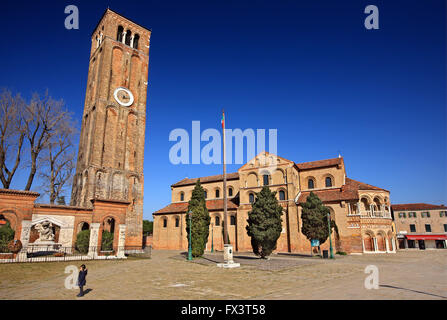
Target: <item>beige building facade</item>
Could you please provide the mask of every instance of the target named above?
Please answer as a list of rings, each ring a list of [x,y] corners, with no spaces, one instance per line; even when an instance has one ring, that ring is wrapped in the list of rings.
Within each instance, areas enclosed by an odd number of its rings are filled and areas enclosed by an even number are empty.
[[[336,251],[351,253],[360,253],[395,252],[396,248],[395,234],[392,225],[389,191],[384,189],[354,180],[347,177],[343,157],[303,163],[296,163],[278,156],[263,152],[243,166],[236,172],[227,174],[227,204],[230,242],[236,251],[243,252],[251,251],[251,243],[246,231],[248,215],[257,193],[266,185],[273,191],[277,192],[278,201],[284,210],[282,218],[283,229],[277,244],[277,252],[297,252],[310,253],[310,242],[301,232],[301,208],[300,203],[304,202],[312,190],[330,210],[332,219],[336,221],[338,232],[332,234],[332,242]],[[171,186],[171,204],[154,213],[154,228],[153,245],[154,249],[187,249],[188,243],[185,229],[187,208],[195,183],[199,179],[206,192],[206,202],[211,218],[210,233],[207,249],[223,250],[222,228],[223,214],[223,175],[217,175],[192,179],[185,178]],[[324,251],[329,247],[328,240],[321,246]]]
[[[443,249],[447,248],[447,207],[443,205],[437,205],[422,203],[413,203],[409,204],[396,204],[392,205],[392,210],[394,217],[399,249]]]

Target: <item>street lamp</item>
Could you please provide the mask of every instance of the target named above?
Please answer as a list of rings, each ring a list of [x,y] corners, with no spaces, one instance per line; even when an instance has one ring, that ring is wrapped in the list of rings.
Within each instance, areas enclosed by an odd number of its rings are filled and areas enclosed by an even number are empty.
[[[330,246],[330,259],[333,259],[334,258],[333,254],[333,250],[331,238],[331,228],[330,223],[331,225],[330,216],[329,212],[327,213],[328,223],[329,234]]]
[[[188,256],[187,260],[189,261],[192,260],[192,254],[191,231],[192,222],[191,221],[192,212],[190,211],[188,212],[189,222],[189,243],[188,252]]]
[[[213,231],[214,227],[213,229],[214,225],[212,224],[211,223],[212,231],[212,238],[211,249],[211,253],[215,252],[214,251],[213,242],[213,237],[214,239],[213,235]]]

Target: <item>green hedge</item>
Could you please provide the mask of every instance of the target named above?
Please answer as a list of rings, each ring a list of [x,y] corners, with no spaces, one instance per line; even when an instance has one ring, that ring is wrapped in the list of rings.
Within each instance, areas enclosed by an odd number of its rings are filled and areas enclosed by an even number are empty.
[[[113,250],[113,242],[114,234],[108,231],[103,231],[102,235],[102,239],[101,250],[104,251],[109,251]]]
[[[77,237],[75,245],[77,250],[82,253],[84,254],[88,253],[90,238],[90,230],[83,230],[77,234]]]
[[[2,227],[0,227],[0,252],[3,253],[9,252],[8,246],[9,242],[13,240],[15,235],[15,231],[10,227],[10,223],[8,222]]]

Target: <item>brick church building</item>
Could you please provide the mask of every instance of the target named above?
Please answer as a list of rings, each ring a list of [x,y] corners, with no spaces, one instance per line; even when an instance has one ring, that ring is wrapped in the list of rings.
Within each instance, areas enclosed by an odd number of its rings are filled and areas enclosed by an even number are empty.
[[[396,244],[390,208],[390,192],[386,190],[347,177],[344,161],[342,157],[303,163],[298,163],[279,157],[273,156],[265,152],[260,154],[243,166],[236,172],[227,174],[227,190],[223,190],[223,176],[219,175],[190,179],[186,178],[171,185],[171,204],[153,213],[154,221],[153,249],[180,249],[187,250],[188,243],[185,228],[187,207],[195,184],[198,179],[205,190],[206,204],[211,217],[210,234],[206,249],[211,250],[211,243],[216,250],[223,250],[222,222],[223,218],[223,192],[227,192],[228,227],[230,240],[235,250],[242,252],[251,251],[251,243],[246,230],[248,214],[255,199],[255,193],[260,191],[264,185],[277,192],[276,196],[283,209],[282,223],[283,229],[277,244],[277,252],[310,253],[310,242],[301,232],[301,208],[300,203],[304,202],[312,190],[331,211],[331,219],[336,221],[338,232],[333,233],[332,241],[336,251],[355,253],[395,252]],[[272,161],[277,162],[274,171],[270,170]],[[320,247],[328,249],[329,240]]]

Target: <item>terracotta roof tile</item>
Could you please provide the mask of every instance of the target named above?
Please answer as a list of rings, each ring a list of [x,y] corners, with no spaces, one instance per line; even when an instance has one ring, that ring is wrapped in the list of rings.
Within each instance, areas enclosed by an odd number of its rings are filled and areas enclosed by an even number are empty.
[[[208,176],[199,178],[192,178],[190,179],[186,178],[172,185],[171,186],[171,187],[175,187],[189,185],[194,185],[197,181],[199,179],[202,184],[205,183],[216,182],[223,181],[223,175],[215,175],[213,176]],[[235,180],[239,178],[239,176],[238,172],[234,172],[236,173],[227,173],[227,180]]]
[[[323,202],[340,201],[351,200],[359,200],[358,190],[377,190],[388,191],[383,189],[367,184],[348,178],[346,178],[346,183],[340,188],[323,190],[319,190],[313,191]],[[311,191],[306,191],[301,194],[297,202],[305,202]]]
[[[315,194],[324,202],[340,201],[351,200],[357,200],[358,198],[358,193],[352,190],[342,190],[342,188],[336,188],[338,189],[333,189],[314,191],[312,192]],[[298,200],[299,203],[305,202],[307,198],[310,194],[310,191],[305,191],[307,192],[302,192]]]
[[[381,190],[390,192],[388,190],[384,189],[368,184],[361,182],[348,178],[346,178],[346,185],[345,183],[346,188],[352,188],[358,190]]]
[[[321,160],[302,163],[297,163],[296,165],[299,170],[304,170],[320,168],[324,167],[335,166],[341,164],[342,160],[342,158],[334,158],[332,159]]]
[[[156,215],[171,213],[185,213],[187,210],[188,206],[188,202],[183,202],[179,203],[172,203],[161,209],[153,213]],[[219,210],[223,210],[223,203],[224,205],[223,199],[218,199],[214,200],[207,200],[206,203],[208,210],[211,211]],[[238,208],[238,204],[236,202],[235,204],[236,199],[229,199],[231,200],[227,200],[227,209],[230,210],[234,210]]]
[[[22,195],[37,196],[41,195],[37,192],[31,191],[20,190],[8,189],[0,189],[0,193],[9,194]]]
[[[397,211],[416,210],[430,210],[443,209],[447,209],[447,207],[443,205],[438,205],[422,203],[410,203],[408,204],[392,204],[391,206],[392,210]]]

